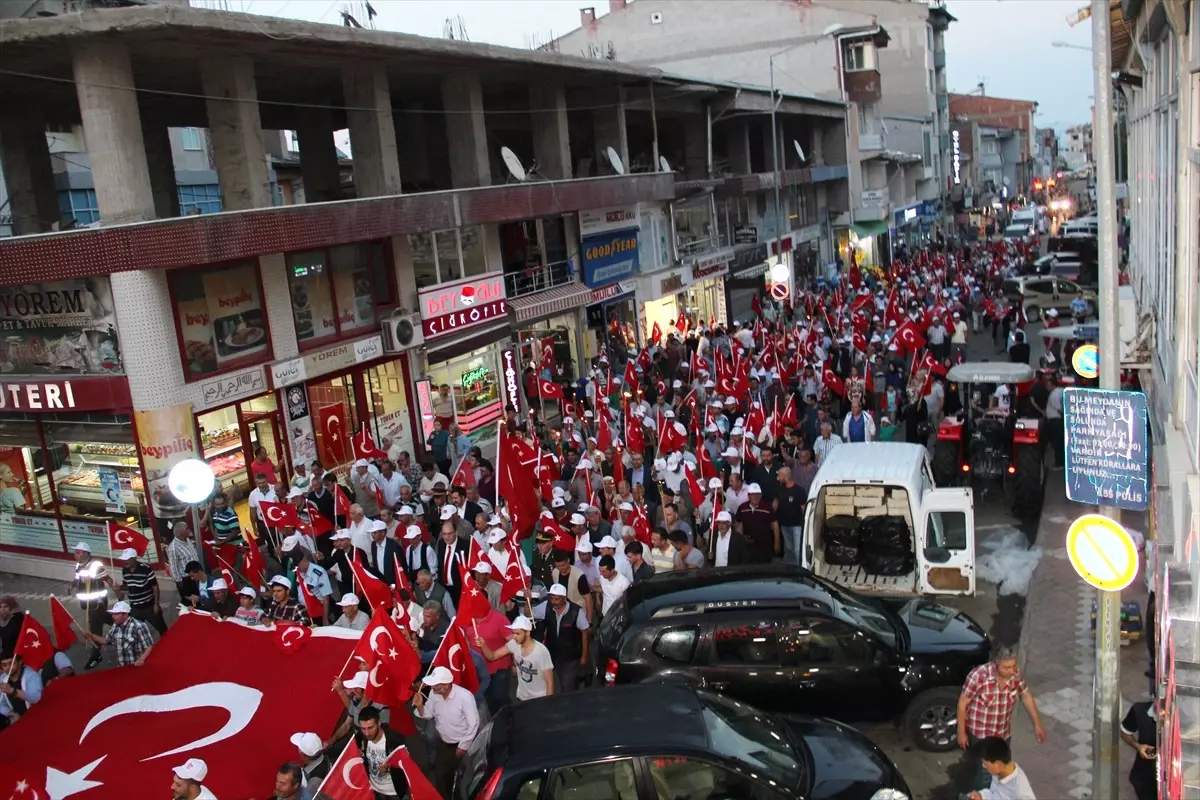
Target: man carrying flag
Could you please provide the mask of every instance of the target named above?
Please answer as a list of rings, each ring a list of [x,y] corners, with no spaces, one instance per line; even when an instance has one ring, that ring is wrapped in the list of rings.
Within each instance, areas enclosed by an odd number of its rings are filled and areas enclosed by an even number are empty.
[[[389,765],[389,754],[404,747],[405,740],[403,735],[387,726],[381,721],[379,709],[368,705],[359,712],[357,726],[354,732],[354,741],[361,754],[362,762],[375,798],[406,798],[409,792],[408,780],[403,768]]]

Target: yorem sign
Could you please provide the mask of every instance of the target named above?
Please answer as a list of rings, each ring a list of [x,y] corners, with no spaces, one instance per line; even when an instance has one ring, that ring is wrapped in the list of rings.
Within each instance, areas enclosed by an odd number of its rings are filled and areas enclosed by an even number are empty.
[[[432,339],[489,322],[499,322],[506,318],[507,306],[503,273],[494,273],[489,275],[448,284],[442,284],[419,292],[419,298],[425,339]]]
[[[639,267],[638,240],[639,231],[635,228],[582,237],[583,268],[585,284],[594,287],[616,282],[631,276]]]

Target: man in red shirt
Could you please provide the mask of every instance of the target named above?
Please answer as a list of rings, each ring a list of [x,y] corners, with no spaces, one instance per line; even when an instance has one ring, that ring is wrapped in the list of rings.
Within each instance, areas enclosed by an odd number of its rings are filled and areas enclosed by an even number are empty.
[[[984,789],[990,785],[990,778],[982,767],[982,763],[976,752],[978,741],[988,737],[999,737],[1007,742],[1011,741],[1011,721],[1018,702],[1024,705],[1034,725],[1035,735],[1039,743],[1044,743],[1046,736],[1033,695],[1020,673],[1015,650],[1002,647],[996,650],[991,661],[972,670],[965,681],[957,706],[957,741],[973,764],[973,780],[967,791]]]

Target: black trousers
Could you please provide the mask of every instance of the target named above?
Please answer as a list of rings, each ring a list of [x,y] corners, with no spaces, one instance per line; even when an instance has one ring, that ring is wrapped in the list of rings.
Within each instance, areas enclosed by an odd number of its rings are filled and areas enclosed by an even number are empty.
[[[460,759],[457,754],[457,745],[439,742],[434,760],[433,771],[433,782],[436,789],[442,796],[447,798],[451,796],[455,774]]]
[[[155,611],[153,605],[149,606],[131,608],[131,615],[133,618],[151,625],[161,635],[165,634],[167,630],[167,626],[161,610]]]

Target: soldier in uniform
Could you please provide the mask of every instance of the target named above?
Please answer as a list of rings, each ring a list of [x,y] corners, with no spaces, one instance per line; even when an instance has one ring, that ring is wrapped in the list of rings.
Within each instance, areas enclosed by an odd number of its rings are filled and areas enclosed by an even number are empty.
[[[85,626],[88,632],[97,636],[103,635],[105,625],[109,622],[108,611],[108,589],[114,586],[113,581],[100,560],[92,557],[90,546],[85,542],[79,542],[74,549],[76,561],[72,586],[72,590],[84,614]],[[99,645],[93,644],[89,657],[85,665],[85,670],[89,670],[101,663],[102,657]]]

